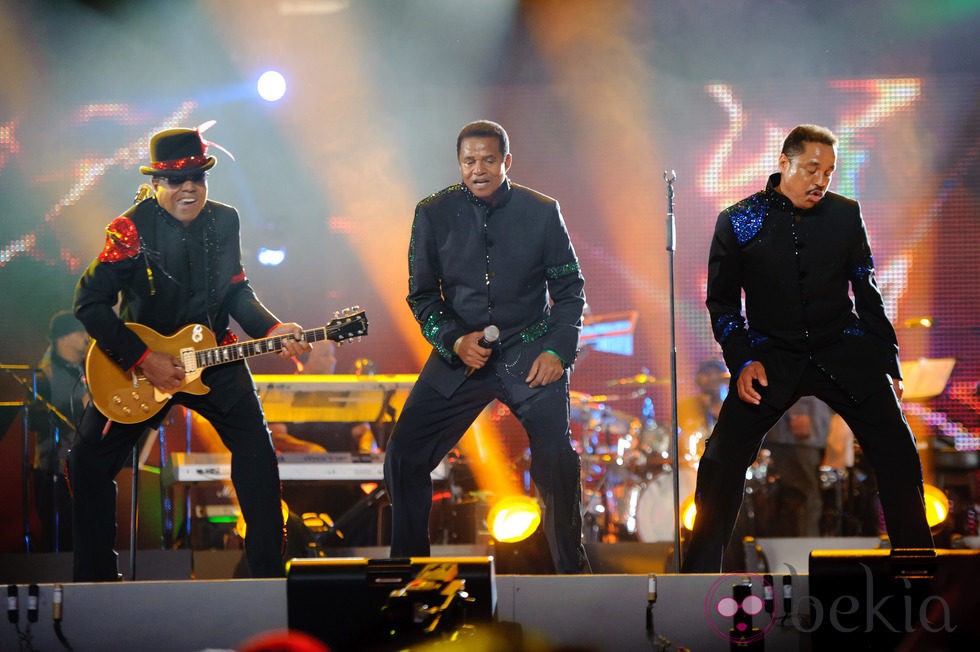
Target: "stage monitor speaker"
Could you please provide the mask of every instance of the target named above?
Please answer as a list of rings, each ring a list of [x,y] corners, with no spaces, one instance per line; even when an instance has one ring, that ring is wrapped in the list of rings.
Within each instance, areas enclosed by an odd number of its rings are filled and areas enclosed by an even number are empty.
[[[841,649],[879,650],[894,649],[934,649],[939,650],[980,649],[980,592],[975,588],[980,576],[980,550],[893,549],[889,550],[813,550],[809,562],[809,616],[814,650]]]
[[[547,540],[543,532],[543,528],[539,527],[527,538],[516,542],[500,542],[490,538],[489,545],[489,551],[493,557],[496,572],[502,575],[546,575],[555,573],[555,565],[552,559]]]
[[[333,651],[403,649],[406,642],[416,642],[420,635],[410,621],[419,622],[424,614],[410,613],[413,609],[410,590],[442,592],[447,613],[443,622],[450,622],[449,606],[457,593],[463,605],[463,624],[470,625],[493,622],[496,614],[496,589],[493,559],[489,557],[416,557],[408,559],[324,558],[300,558],[290,560],[287,567],[287,603],[289,628],[303,631],[316,637],[328,645]],[[427,601],[434,612],[441,606]]]

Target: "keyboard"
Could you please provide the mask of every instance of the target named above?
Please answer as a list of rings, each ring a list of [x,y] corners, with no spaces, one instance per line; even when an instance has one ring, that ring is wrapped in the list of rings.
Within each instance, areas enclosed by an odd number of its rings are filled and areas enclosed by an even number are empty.
[[[384,453],[338,453],[283,453],[278,455],[280,479],[284,481],[383,481]],[[167,480],[180,483],[231,480],[231,454],[226,452],[216,453],[176,452],[171,454],[171,463],[167,470]],[[443,480],[447,474],[446,463],[444,460],[431,475],[434,480]]]

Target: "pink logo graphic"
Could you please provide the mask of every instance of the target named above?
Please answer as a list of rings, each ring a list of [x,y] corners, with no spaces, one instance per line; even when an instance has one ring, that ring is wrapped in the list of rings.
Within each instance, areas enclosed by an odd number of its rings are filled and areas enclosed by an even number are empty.
[[[705,618],[710,628],[724,640],[744,644],[755,642],[765,637],[776,624],[775,611],[774,588],[761,575],[751,574],[727,574],[721,576],[709,589],[705,598],[704,607]],[[770,608],[766,611],[766,598],[772,601]]]

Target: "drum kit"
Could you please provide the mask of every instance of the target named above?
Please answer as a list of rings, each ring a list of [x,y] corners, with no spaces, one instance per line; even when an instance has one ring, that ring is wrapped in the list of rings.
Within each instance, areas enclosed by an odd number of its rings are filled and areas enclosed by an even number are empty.
[[[582,461],[582,497],[586,542],[605,543],[622,541],[671,542],[675,540],[674,510],[675,500],[670,427],[658,424],[654,417],[653,401],[647,394],[651,385],[668,384],[668,380],[641,374],[607,382],[607,386],[620,394],[594,395],[570,391],[570,415],[573,443]],[[850,473],[842,474],[828,467],[820,469],[822,511],[820,533],[824,536],[874,536],[879,526],[873,480],[866,480],[858,463]],[[779,467],[772,461],[768,448],[761,448],[754,463],[747,468],[740,527],[752,536],[787,536],[779,533],[781,496],[785,490]],[[703,454],[708,434],[681,423],[679,427],[676,473],[682,523],[686,520],[685,509],[693,500],[699,463]],[[640,417],[612,406],[632,404],[643,397]]]
[[[670,455],[671,440],[669,428],[659,425],[655,420],[652,399],[644,398],[640,418],[614,408],[609,404],[643,397],[648,386],[670,382],[642,374],[636,376],[610,381],[608,386],[631,391],[623,395],[590,395],[574,391],[570,393],[570,413],[574,444],[582,460],[583,505],[587,541],[591,543],[624,541],[657,542],[674,540],[674,471]],[[678,476],[680,500],[694,495],[697,468],[705,438],[702,433],[687,433],[678,438]]]

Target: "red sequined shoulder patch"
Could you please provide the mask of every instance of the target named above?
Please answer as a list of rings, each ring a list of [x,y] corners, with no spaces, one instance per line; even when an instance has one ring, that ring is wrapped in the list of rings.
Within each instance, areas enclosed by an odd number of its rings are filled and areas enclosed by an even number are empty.
[[[134,257],[140,253],[139,236],[134,223],[129,217],[121,216],[113,220],[106,228],[106,241],[103,249],[97,259],[104,263],[111,263]]]

